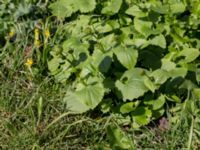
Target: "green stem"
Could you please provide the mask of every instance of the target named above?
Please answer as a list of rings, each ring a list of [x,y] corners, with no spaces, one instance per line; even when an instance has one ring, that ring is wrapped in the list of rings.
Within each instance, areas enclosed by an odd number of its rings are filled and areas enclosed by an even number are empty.
[[[190,130],[189,138],[188,143],[187,150],[190,150],[191,149],[192,139],[193,131],[194,121],[194,117],[192,115],[192,120]]]

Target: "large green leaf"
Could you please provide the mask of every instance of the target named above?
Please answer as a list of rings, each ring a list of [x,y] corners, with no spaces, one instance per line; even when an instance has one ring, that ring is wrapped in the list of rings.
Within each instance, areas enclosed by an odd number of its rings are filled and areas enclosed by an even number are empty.
[[[127,68],[128,69],[130,69],[134,67],[137,61],[138,55],[138,54],[137,50],[131,47],[129,48],[121,46],[117,46],[119,47],[114,48],[114,53],[117,57],[117,58],[123,66]]]
[[[101,12],[103,13],[101,14],[113,15],[117,13],[118,13],[119,10],[121,6],[122,2],[122,0],[111,0],[110,3],[109,1],[107,6],[103,8]]]
[[[129,70],[124,73],[120,80],[117,80],[115,85],[122,94],[123,95],[123,99],[124,101],[128,99],[131,100],[132,100],[141,96],[146,92],[149,90],[145,85],[144,82],[144,78],[145,80],[146,76],[144,76],[144,70],[139,68],[136,68]]]
[[[78,113],[82,113],[91,109],[94,109],[101,101],[104,95],[104,88],[102,84],[100,83],[93,83],[95,84],[87,85],[88,86],[83,85],[79,87],[78,91],[71,92],[66,94],[64,101],[65,101],[67,105],[67,109],[73,112]]]

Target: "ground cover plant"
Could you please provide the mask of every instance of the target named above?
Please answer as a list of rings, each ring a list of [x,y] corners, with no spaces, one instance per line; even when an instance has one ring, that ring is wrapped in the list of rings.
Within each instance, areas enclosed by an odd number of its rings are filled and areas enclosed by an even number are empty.
[[[32,0],[18,1],[5,0],[0,3],[0,28],[0,80],[1,84],[0,107],[0,134],[0,149],[131,149],[198,149],[200,145],[199,141],[200,131],[199,109],[200,91],[199,85],[200,79],[200,20],[200,4],[198,0],[165,0],[161,1],[153,0],[72,0],[36,1]]]

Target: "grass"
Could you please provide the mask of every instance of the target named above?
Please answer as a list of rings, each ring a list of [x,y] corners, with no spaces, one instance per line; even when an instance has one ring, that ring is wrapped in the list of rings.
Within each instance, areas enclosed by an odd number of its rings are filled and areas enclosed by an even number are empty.
[[[66,112],[65,107],[62,102],[62,98],[67,90],[63,87],[54,83],[49,77],[44,78],[42,82],[23,80],[26,78],[19,73],[13,72],[11,76],[5,80],[1,79],[0,90],[1,88],[0,107],[0,149],[33,149],[37,150],[48,149],[57,149],[61,150],[68,149],[98,149],[98,145],[109,145],[109,139],[107,138],[105,129],[108,124],[115,124],[116,122],[115,117],[94,117],[93,112],[82,115],[73,115]],[[138,149],[170,150],[179,149],[186,149],[189,138],[190,126],[191,125],[187,118],[183,117],[177,125],[171,124],[170,123],[169,130],[160,130],[156,124],[151,125],[138,130],[134,130],[128,127],[122,127],[127,136],[131,138]],[[198,149],[199,145],[198,138],[192,140],[192,149]]]

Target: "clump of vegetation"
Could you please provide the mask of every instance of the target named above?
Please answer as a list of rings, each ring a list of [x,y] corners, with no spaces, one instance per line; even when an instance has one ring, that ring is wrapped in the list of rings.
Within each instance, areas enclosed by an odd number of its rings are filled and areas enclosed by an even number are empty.
[[[184,149],[198,149],[200,132],[199,110],[200,90],[199,86],[200,78],[199,58],[200,52],[200,5],[198,0],[169,0],[159,1],[153,0],[149,1],[135,0],[89,0],[85,1],[75,0],[33,1],[35,0],[18,1],[4,0],[0,5],[0,83],[1,88],[0,103],[0,134],[0,149],[7,149],[114,149]]]

